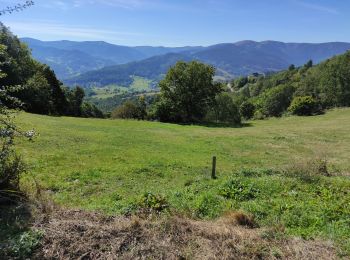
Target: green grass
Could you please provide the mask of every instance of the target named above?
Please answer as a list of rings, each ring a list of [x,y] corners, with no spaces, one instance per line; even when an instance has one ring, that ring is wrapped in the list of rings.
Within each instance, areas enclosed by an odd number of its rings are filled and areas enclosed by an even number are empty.
[[[90,96],[90,98],[101,99],[105,99],[113,97],[117,95],[125,94],[126,93],[143,92],[147,92],[151,90],[150,85],[152,81],[141,77],[135,76],[133,78],[133,82],[129,87],[125,87],[112,84],[113,85],[109,85],[102,87],[95,87],[91,88],[94,94]]]
[[[133,82],[130,86],[130,91],[134,92],[135,91],[150,91],[150,85],[152,81],[141,77],[135,76],[133,78]]]
[[[42,116],[22,113],[16,118],[23,129],[35,129],[40,135],[34,142],[20,141],[19,150],[31,167],[30,173],[23,180],[23,186],[31,182],[31,175],[35,177],[44,189],[49,191],[56,202],[69,207],[76,207],[91,210],[101,210],[110,214],[119,214],[135,209],[145,193],[150,192],[167,201],[171,209],[196,217],[207,219],[216,217],[228,210],[243,210],[253,214],[261,226],[285,226],[287,233],[308,238],[319,237],[336,241],[346,252],[350,252],[350,181],[349,177],[350,161],[350,108],[330,111],[324,115],[312,117],[291,117],[250,122],[249,126],[238,128],[227,128],[165,124],[154,122],[66,118]],[[302,172],[296,171],[295,176],[283,173],[281,169],[295,165],[304,160],[318,157],[320,154],[328,159],[328,167],[334,176],[304,176]],[[217,167],[218,179],[210,180],[211,159],[214,154],[218,157]]]
[[[93,87],[92,90],[94,93],[95,94],[90,97],[92,98],[105,99],[116,96],[114,95],[117,95],[128,92],[128,88],[115,85],[107,85],[109,86],[101,87]]]

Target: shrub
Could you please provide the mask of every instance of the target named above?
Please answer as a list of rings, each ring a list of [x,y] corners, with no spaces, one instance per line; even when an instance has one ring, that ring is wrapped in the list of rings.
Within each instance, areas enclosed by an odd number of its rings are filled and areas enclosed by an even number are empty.
[[[136,119],[138,116],[138,111],[137,106],[134,102],[130,101],[126,101],[124,104],[118,107],[112,112],[111,117],[111,118],[128,119]]]
[[[263,94],[260,98],[260,103],[262,112],[267,116],[271,116],[278,117],[280,116],[286,111],[290,104],[294,93],[294,87],[289,85],[280,85],[280,86],[270,89],[263,93]]]
[[[250,119],[254,116],[255,108],[254,104],[251,103],[247,101],[246,101],[242,103],[239,110],[242,117],[246,119]]]
[[[195,216],[201,218],[212,218],[216,217],[221,213],[222,209],[222,204],[219,197],[215,195],[211,194],[204,194],[196,201],[195,210]]]
[[[147,118],[147,106],[144,95],[140,97],[135,101],[129,100],[124,103],[120,106],[115,109],[111,114],[111,118],[130,119],[134,119],[143,120]]]
[[[232,179],[227,182],[220,188],[219,193],[222,196],[227,199],[234,199],[240,201],[250,200],[256,198],[260,191],[256,188],[255,188],[253,184],[249,184],[242,182],[238,179]]]
[[[37,247],[40,245],[40,240],[41,240],[43,236],[43,232],[42,232],[38,230],[30,230],[30,231],[22,233],[22,234],[12,240],[9,245],[7,249],[6,251],[5,249],[5,254],[14,258],[15,259],[29,259],[29,258]]]
[[[254,114],[253,118],[256,120],[262,120],[266,118],[266,117],[262,111],[260,110],[258,110],[254,112]]]
[[[82,117],[91,118],[104,118],[104,115],[102,111],[97,108],[94,104],[89,104],[91,103],[84,102],[81,107],[81,115]]]
[[[152,212],[161,212],[169,208],[169,205],[166,199],[163,197],[159,195],[156,195],[150,192],[146,193],[141,197],[141,198],[138,204],[141,209],[146,210]]]
[[[207,118],[205,118],[209,121],[216,121],[216,122],[236,124],[236,125],[241,123],[241,116],[238,108],[231,97],[226,93],[222,93],[217,96],[215,100],[215,104],[213,109],[207,114]]]
[[[318,181],[321,176],[330,176],[330,173],[328,167],[328,163],[327,159],[323,158],[314,158],[312,159],[304,160],[300,160],[294,163],[293,163],[284,169],[284,174],[289,177],[296,177],[301,179],[302,180],[307,182],[311,182]]]
[[[309,116],[320,112],[320,106],[318,102],[311,96],[304,96],[300,97],[295,97],[292,102],[288,109],[288,111],[295,115],[302,116]]]

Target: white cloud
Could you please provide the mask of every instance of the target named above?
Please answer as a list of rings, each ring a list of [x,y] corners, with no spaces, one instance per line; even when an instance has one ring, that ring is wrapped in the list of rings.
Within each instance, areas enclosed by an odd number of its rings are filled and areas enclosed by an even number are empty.
[[[337,9],[330,7],[319,4],[316,4],[307,2],[299,1],[295,1],[295,3],[306,8],[311,9],[313,10],[322,12],[335,15],[339,14],[339,11]]]
[[[55,38],[59,39],[66,38],[78,40],[102,40],[115,42],[125,40],[123,37],[135,37],[142,36],[143,34],[131,32],[117,31],[104,29],[100,29],[90,28],[82,26],[73,26],[57,23],[45,21],[35,21],[33,22],[7,22],[6,25],[10,27],[11,30],[22,37],[32,35],[43,36],[43,38]]]
[[[120,8],[129,9],[133,9],[142,8],[148,6],[152,6],[153,4],[154,3],[148,0],[54,0],[52,1],[46,1],[39,4],[42,6],[48,8],[59,8],[65,10],[67,10],[73,8],[81,7],[87,5],[102,5]]]

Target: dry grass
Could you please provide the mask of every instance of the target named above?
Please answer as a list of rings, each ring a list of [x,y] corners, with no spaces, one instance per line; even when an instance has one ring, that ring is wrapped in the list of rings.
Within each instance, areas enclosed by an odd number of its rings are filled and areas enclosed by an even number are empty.
[[[233,225],[237,225],[242,226],[248,228],[257,228],[258,226],[253,215],[248,214],[241,211],[237,211],[239,212],[228,212],[225,214],[221,220],[226,224]]]
[[[233,222],[249,218],[242,213],[230,214],[223,218],[216,221],[198,221],[176,216],[153,219],[142,219],[134,216],[129,218],[123,217],[108,217],[95,213],[80,211],[70,211],[58,210],[49,217],[43,218],[36,224],[36,228],[42,229],[45,233],[41,248],[35,253],[35,258],[40,259],[282,259],[336,259],[335,249],[330,243],[318,241],[306,241],[299,239],[266,239],[261,235],[264,230],[260,229],[248,229],[237,225]]]

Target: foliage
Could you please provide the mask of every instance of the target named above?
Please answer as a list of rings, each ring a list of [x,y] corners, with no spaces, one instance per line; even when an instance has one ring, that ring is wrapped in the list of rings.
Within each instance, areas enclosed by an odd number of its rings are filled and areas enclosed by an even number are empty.
[[[139,207],[142,207],[140,208],[145,209],[156,212],[161,212],[165,210],[169,207],[168,203],[165,198],[159,195],[156,195],[150,192],[146,192],[141,198],[139,202]]]
[[[243,118],[247,119],[251,119],[254,115],[255,109],[255,105],[248,101],[244,101],[240,106],[239,111]]]
[[[23,109],[29,112],[43,114],[58,115],[81,116],[82,113],[81,108],[85,94],[83,89],[78,87],[71,90],[64,87],[62,83],[57,78],[54,72],[48,66],[41,64],[33,59],[29,49],[0,22],[0,43],[3,47],[1,52],[0,59],[1,64],[0,68],[2,73],[6,74],[6,77],[0,77],[0,86],[12,86],[21,85],[22,87],[13,92],[13,96],[19,99],[23,104]],[[8,105],[5,100],[1,100],[4,104]]]
[[[17,86],[8,87],[10,86],[1,86],[0,93],[0,163],[0,198],[3,194],[8,195],[8,193],[18,189],[19,179],[20,175],[24,172],[25,168],[23,163],[20,157],[16,153],[14,147],[14,141],[16,134],[20,134],[16,126],[12,120],[13,117],[11,112],[8,108],[8,105],[15,109],[21,105],[20,101],[12,96],[11,94],[21,88]],[[4,57],[4,52],[6,51],[6,47],[4,45],[0,45],[0,57]],[[0,80],[8,75],[0,70]],[[1,60],[0,65],[7,62],[7,60]]]
[[[238,179],[233,179],[228,181],[220,188],[219,193],[222,196],[227,199],[234,199],[240,201],[255,199],[258,195],[259,194],[259,190],[258,189],[254,187],[254,185],[250,183],[242,182],[242,180]]]
[[[111,115],[112,118],[129,119],[137,119],[142,120],[146,119],[147,115],[147,105],[144,96],[140,96],[137,101],[128,100],[114,110]]]
[[[112,112],[111,117],[111,118],[130,119],[134,119],[138,117],[138,111],[137,107],[135,103],[129,100],[130,101],[127,101],[122,105],[118,107]]]
[[[202,121],[208,110],[214,103],[216,95],[221,91],[220,84],[213,84],[213,78],[215,74],[215,69],[211,66],[198,62],[194,61],[189,63],[183,62],[178,62],[175,66],[170,68],[164,80],[162,80],[159,84],[161,91],[161,95],[158,107],[157,108],[160,121],[179,122],[185,123],[192,122],[198,122]]]
[[[249,83],[234,95],[239,97],[242,96],[242,91],[249,93],[249,95],[245,95],[247,101],[256,105],[256,109],[254,118],[261,118],[275,116],[280,116],[287,111],[291,101],[295,98],[295,102],[310,102],[307,106],[312,106],[312,108],[304,107],[305,112],[295,112],[295,114],[317,114],[323,109],[335,107],[346,107],[350,106],[350,52],[346,52],[345,54],[334,57],[316,65],[310,60],[303,66],[298,68],[293,65],[287,70],[264,77],[260,77],[254,82]],[[309,98],[305,99],[304,97],[312,97],[313,101]],[[302,110],[303,104],[298,104]],[[296,104],[297,103],[293,103],[293,108]]]
[[[30,0],[26,0],[25,3],[20,3],[13,6],[7,6],[7,8],[3,9],[0,10],[0,15],[10,14],[14,12],[18,12],[23,10],[33,5],[34,5],[34,1]]]
[[[83,104],[81,106],[81,117],[88,118],[104,118],[104,114],[93,104],[87,102],[83,102]]]
[[[36,248],[40,245],[40,241],[43,236],[42,232],[38,230],[29,230],[31,231],[24,232],[19,235],[11,240],[9,245],[5,253],[9,256],[14,257],[16,258],[14,259],[28,259],[32,254]]]
[[[229,94],[225,93],[220,93],[215,99],[215,103],[211,111],[209,111],[208,116],[207,114],[206,120],[210,121],[214,121],[218,123],[220,122],[223,123],[230,123],[235,125],[239,125],[241,122],[241,116],[238,108]]]
[[[233,88],[237,90],[238,90],[244,87],[248,82],[248,77],[240,77],[238,78],[233,81],[232,82]]]
[[[214,218],[219,216],[222,211],[221,198],[215,194],[207,193],[206,194],[202,194],[196,201],[194,207],[194,214],[196,217],[203,218]]]
[[[293,114],[301,116],[309,116],[320,112],[320,106],[316,100],[313,97],[309,96],[305,96],[301,97],[295,97],[292,102],[288,109],[288,111],[292,113]]]
[[[282,115],[282,114],[289,106],[293,97],[294,89],[292,86],[288,85],[280,85],[280,86],[273,88],[270,89],[265,92],[260,96],[258,101],[258,105],[257,105],[266,116],[273,116],[278,117]]]

